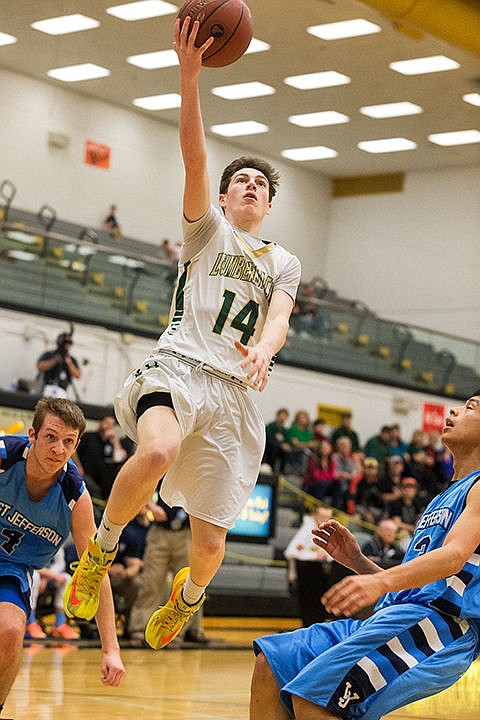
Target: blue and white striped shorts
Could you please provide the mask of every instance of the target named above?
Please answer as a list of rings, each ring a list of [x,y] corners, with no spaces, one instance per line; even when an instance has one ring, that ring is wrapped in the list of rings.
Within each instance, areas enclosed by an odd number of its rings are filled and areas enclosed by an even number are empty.
[[[480,650],[478,627],[470,622],[442,614],[426,606],[405,604],[386,607],[364,621],[348,619],[313,625],[293,632],[263,637],[254,642],[255,653],[263,652],[279,685],[282,702],[293,717],[292,695],[298,696],[327,709],[333,714],[345,720],[377,720],[384,715],[419,699],[439,692],[456,682],[468,668]]]

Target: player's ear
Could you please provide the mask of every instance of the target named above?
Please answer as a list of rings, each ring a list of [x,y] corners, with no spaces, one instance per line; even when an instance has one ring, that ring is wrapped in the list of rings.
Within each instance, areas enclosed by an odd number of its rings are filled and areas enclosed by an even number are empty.
[[[28,436],[30,443],[31,441],[36,439],[36,435],[35,431],[33,427],[30,427],[28,431]]]
[[[225,205],[226,199],[226,195],[224,194],[220,194],[219,197],[219,203],[221,207],[224,207]]]
[[[266,210],[265,214],[268,215],[269,215],[272,207],[272,202],[268,202],[266,206]]]

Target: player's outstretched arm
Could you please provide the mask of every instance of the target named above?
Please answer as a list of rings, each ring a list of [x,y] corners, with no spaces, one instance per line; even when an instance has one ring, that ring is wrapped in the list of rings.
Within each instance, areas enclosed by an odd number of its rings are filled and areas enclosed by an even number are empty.
[[[101,640],[101,682],[106,685],[113,686],[118,686],[126,673],[120,655],[120,651],[116,631],[115,614],[112,593],[108,575],[103,578],[101,587],[99,608],[96,616],[96,620]],[[72,534],[79,558],[87,545],[88,538],[96,532],[96,527],[94,521],[92,502],[88,491],[85,489],[72,511]]]

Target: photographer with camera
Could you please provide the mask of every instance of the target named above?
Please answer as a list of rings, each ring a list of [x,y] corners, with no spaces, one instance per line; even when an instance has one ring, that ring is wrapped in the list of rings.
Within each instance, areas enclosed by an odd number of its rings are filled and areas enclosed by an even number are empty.
[[[70,355],[70,350],[73,343],[72,335],[73,331],[66,333],[62,333],[57,337],[55,350],[47,351],[40,356],[37,362],[37,368],[41,376],[41,395],[48,397],[67,397],[67,390],[73,380],[81,378],[81,372],[78,364],[75,358]]]

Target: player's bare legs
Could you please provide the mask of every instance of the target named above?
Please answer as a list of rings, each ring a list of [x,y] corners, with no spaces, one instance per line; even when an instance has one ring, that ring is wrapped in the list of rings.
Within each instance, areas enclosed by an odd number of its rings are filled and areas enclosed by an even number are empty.
[[[23,638],[24,638],[26,623],[26,616],[22,609],[13,603],[3,602],[0,605],[0,707],[2,706],[19,671],[22,659]]]
[[[295,713],[295,717],[298,720],[338,720],[338,716],[332,714],[328,710],[297,696],[293,696],[292,699]]]
[[[190,521],[192,536],[192,543],[190,555],[190,574],[194,582],[200,586],[204,586],[208,585],[220,566],[224,557],[225,545],[225,541],[227,530],[221,527],[191,516]]]
[[[106,514],[109,520],[118,525],[126,525],[151,498],[160,480],[177,457],[181,442],[181,433],[179,424],[172,409],[164,406],[154,406],[145,411],[137,422],[138,448],[122,467],[117,476],[106,506]]]
[[[250,720],[291,720],[291,717],[282,703],[280,699],[279,688],[278,684],[269,664],[264,655],[261,652],[256,658],[251,686],[250,707]]]

